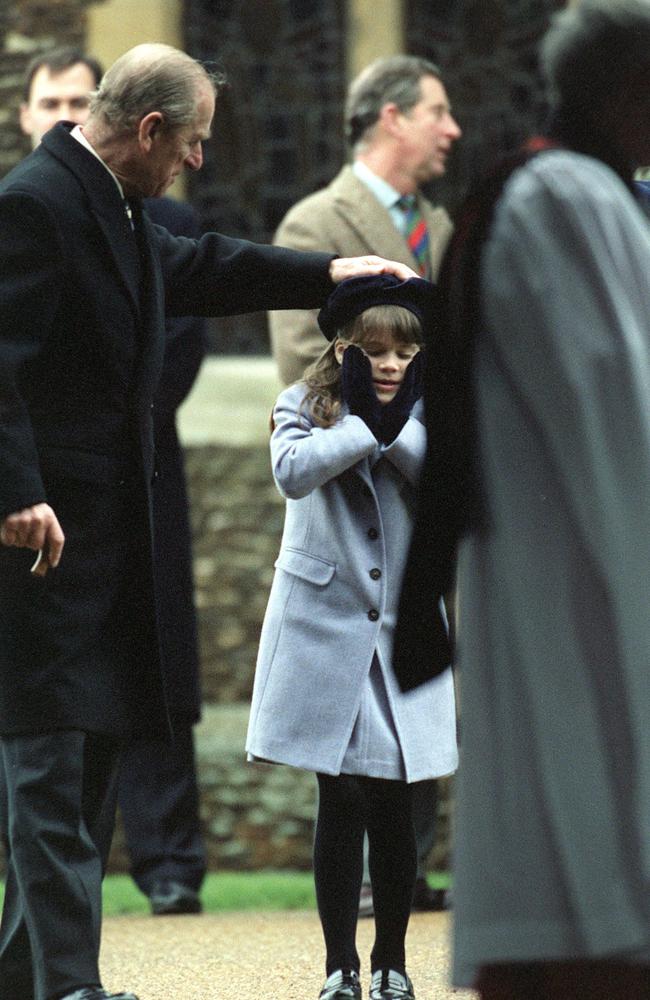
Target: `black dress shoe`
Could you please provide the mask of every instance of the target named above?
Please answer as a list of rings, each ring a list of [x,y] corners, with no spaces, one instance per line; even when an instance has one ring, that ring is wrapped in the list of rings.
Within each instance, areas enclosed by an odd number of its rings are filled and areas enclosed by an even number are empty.
[[[359,977],[355,970],[345,970],[339,969],[332,973],[327,979],[319,995],[319,1000],[361,1000],[361,989]]]
[[[198,892],[178,882],[170,880],[155,882],[149,896],[152,914],[157,915],[182,914],[193,914],[201,912],[202,907]]]
[[[65,995],[59,1000],[139,1000],[135,994],[122,992],[117,994],[108,994],[103,988],[90,986],[80,988],[73,992]]]
[[[415,1000],[413,986],[408,976],[389,969],[380,969],[372,974],[369,995],[369,1000]]]
[[[411,907],[412,910],[421,912],[428,911],[442,911],[448,908],[446,898],[447,894],[447,890],[441,889],[431,889],[425,877],[418,877],[415,884]]]

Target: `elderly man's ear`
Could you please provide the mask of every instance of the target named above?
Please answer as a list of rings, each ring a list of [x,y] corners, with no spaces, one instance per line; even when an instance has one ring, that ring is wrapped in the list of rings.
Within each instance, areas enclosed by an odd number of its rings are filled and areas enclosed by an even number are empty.
[[[141,119],[138,129],[138,137],[140,145],[148,151],[159,134],[164,120],[163,116],[160,112],[154,111],[149,113]]]

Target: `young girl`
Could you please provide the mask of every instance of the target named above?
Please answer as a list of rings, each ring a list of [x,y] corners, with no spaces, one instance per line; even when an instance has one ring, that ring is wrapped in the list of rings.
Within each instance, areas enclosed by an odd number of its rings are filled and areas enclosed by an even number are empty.
[[[427,281],[380,276],[350,279],[338,286],[319,315],[319,325],[331,343],[302,381],[282,392],[274,410],[271,449],[275,483],[287,502],[283,539],[261,637],[247,743],[248,757],[310,769],[318,775],[319,801],[314,850],[315,892],[326,945],[326,980],[320,1000],[355,1000],[360,997],[360,962],[355,943],[364,836],[367,829],[376,932],[371,958],[370,1000],[412,1000],[414,993],[405,968],[405,939],[416,872],[416,845],[411,813],[410,783],[449,774],[457,765],[453,684],[450,671],[405,696],[401,693],[391,670],[391,650],[401,576],[408,546],[416,482],[426,446],[420,396],[422,325],[431,321],[434,289]]]

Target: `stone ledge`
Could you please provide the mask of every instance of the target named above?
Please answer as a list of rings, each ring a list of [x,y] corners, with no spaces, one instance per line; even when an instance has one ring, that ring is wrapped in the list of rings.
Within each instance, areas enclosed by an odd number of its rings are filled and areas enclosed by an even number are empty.
[[[263,356],[231,357],[208,356],[204,361],[192,390],[178,411],[178,425],[181,441],[186,446],[193,447],[214,444],[234,446],[260,445],[267,446],[269,437],[269,419],[273,405],[282,387],[272,358]]]

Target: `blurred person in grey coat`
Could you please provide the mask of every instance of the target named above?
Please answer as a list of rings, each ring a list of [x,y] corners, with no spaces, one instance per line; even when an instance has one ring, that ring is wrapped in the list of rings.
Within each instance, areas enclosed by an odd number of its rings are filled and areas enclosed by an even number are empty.
[[[435,612],[458,553],[458,660],[464,722],[454,849],[454,983],[477,989],[484,1000],[646,1000],[650,995],[650,477],[650,229],[634,183],[635,169],[650,162],[650,2],[646,0],[583,0],[556,15],[542,45],[542,62],[551,88],[552,116],[548,130],[480,183],[460,214],[455,236],[442,268],[439,338],[431,347],[425,394],[429,441],[414,537],[404,582],[392,662],[405,689],[447,667],[449,651]]]
[[[420,387],[422,326],[435,321],[434,286],[417,278],[404,282],[383,275],[377,279],[346,281],[320,313],[320,326],[332,343],[300,382],[282,392],[274,408],[271,447],[274,481],[286,500],[286,521],[259,649],[247,742],[249,757],[313,770],[318,776],[319,800],[314,851],[316,893],[326,946],[326,981],[321,1000],[360,998],[359,963],[355,937],[362,872],[364,831],[368,833],[370,870],[375,910],[376,939],[371,956],[371,1000],[413,1000],[412,986],[407,974],[404,943],[417,867],[416,843],[411,804],[412,783],[453,773],[457,762],[453,682],[450,669],[414,694],[401,695],[390,667],[397,598],[408,544],[414,493],[425,448]]]
[[[194,385],[206,350],[204,318],[182,317],[166,320],[167,339],[162,374],[154,399],[153,420],[158,473],[152,492],[155,565],[154,584],[158,600],[162,662],[174,735],[172,740],[141,737],[124,750],[118,792],[118,799],[133,880],[148,898],[154,915],[200,912],[201,906],[199,891],[206,872],[206,851],[200,823],[200,798],[196,768],[193,726],[201,719],[200,665],[193,583],[191,533],[183,453],[177,430],[177,411]],[[165,227],[172,235],[198,238],[200,230],[197,214],[189,205],[165,197],[144,200],[145,210],[154,223]]]

